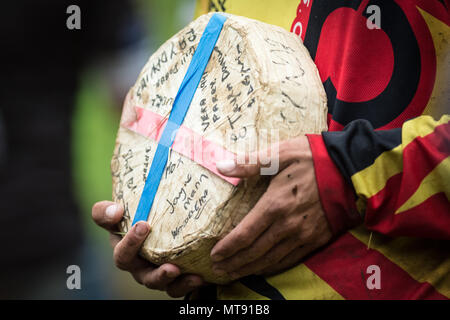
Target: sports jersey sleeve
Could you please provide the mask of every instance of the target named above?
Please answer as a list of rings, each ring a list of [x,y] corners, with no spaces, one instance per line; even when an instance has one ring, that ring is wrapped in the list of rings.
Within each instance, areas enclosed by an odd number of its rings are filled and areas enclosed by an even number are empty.
[[[405,236],[450,239],[450,115],[444,115],[438,121],[428,116],[421,116],[405,122],[401,128],[389,130],[375,130],[367,120],[356,120],[347,125],[342,132],[325,132],[321,135],[308,135],[313,155],[316,177],[322,204],[333,232],[338,234],[362,222],[371,230],[391,236]]]

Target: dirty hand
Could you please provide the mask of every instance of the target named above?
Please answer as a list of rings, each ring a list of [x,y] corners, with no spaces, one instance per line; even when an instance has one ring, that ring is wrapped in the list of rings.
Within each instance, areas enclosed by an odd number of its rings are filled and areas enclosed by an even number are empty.
[[[253,155],[256,160],[256,164],[248,164],[250,156],[246,156],[245,164],[236,163],[243,161],[230,160],[217,163],[217,169],[226,176],[244,178],[261,174],[261,170],[264,166],[264,155],[268,160],[267,166],[272,167],[278,161],[278,170],[269,173],[273,175],[267,190],[251,210],[235,228],[215,245],[211,252],[211,257],[214,263],[213,270],[218,274],[227,273],[234,279],[253,274],[274,274],[298,264],[303,257],[331,240],[332,234],[327,220],[321,205],[315,175],[311,150],[306,136],[296,138],[278,143],[278,151],[274,148]]]

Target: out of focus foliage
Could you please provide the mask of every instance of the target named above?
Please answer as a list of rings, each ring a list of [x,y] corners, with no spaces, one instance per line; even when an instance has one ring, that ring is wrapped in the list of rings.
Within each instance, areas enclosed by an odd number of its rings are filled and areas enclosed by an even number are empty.
[[[83,214],[87,240],[93,246],[102,251],[101,255],[106,260],[104,265],[108,266],[111,280],[116,291],[111,295],[116,298],[126,299],[155,298],[167,298],[164,294],[149,290],[136,284],[130,275],[119,271],[114,266],[112,260],[112,251],[109,246],[109,238],[106,232],[94,225],[90,216],[93,203],[100,200],[111,199],[111,186],[110,163],[120,116],[120,99],[125,97],[115,97],[105,77],[93,66],[85,71],[77,101],[77,107],[73,119],[73,162],[73,173],[75,184],[74,188]],[[137,7],[141,18],[144,22],[148,37],[148,56],[164,42],[193,19],[195,0],[175,0],[153,1],[138,0]]]

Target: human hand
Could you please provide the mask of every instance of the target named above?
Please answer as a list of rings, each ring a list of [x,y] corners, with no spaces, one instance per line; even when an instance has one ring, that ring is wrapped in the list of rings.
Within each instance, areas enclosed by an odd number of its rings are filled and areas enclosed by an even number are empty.
[[[205,284],[200,276],[191,274],[181,275],[180,269],[176,266],[168,263],[158,266],[151,263],[138,256],[139,249],[150,231],[150,227],[148,223],[143,221],[136,223],[123,238],[114,233],[118,230],[117,225],[120,221],[123,215],[123,208],[118,204],[108,201],[101,201],[93,205],[92,212],[93,220],[100,226],[110,232],[110,242],[114,250],[114,260],[117,267],[122,270],[130,272],[134,279],[139,283],[149,288],[166,291],[169,296],[174,297],[181,297]]]
[[[294,266],[306,255],[327,243],[333,236],[321,205],[315,175],[311,150],[306,136],[296,138],[279,143],[277,152],[272,149],[270,157],[270,165],[277,160],[279,164],[279,169],[273,177],[267,190],[252,209],[235,228],[215,245],[211,252],[211,257],[214,263],[213,270],[218,274],[228,273],[234,279],[253,274],[273,274]],[[257,164],[237,164],[234,160],[217,163],[217,168],[223,175],[244,178],[260,174],[266,150],[256,155]],[[248,163],[248,155],[244,163]]]

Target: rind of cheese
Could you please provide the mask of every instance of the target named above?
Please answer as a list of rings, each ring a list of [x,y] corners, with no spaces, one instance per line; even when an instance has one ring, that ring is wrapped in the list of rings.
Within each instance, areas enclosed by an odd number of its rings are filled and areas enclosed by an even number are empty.
[[[242,154],[265,149],[275,143],[307,133],[319,133],[326,130],[326,96],[316,68],[300,38],[278,27],[242,17],[229,15],[223,28],[185,118],[183,125],[225,149],[237,154]],[[236,187],[190,159],[173,151],[169,156],[149,217],[151,231],[141,250],[141,256],[156,264],[170,262],[179,266],[183,272],[201,274],[207,282],[225,283],[230,280],[226,277],[218,277],[211,272],[210,251],[214,244],[236,226],[255,204],[267,188],[269,181],[267,176],[250,178]],[[125,124],[136,120],[135,107],[147,109],[167,118],[171,110],[173,102],[211,13],[200,17],[163,44],[149,59],[126,98],[111,165],[113,180],[113,200],[123,204],[126,213],[120,227],[124,232],[129,231],[158,142],[127,129]]]

